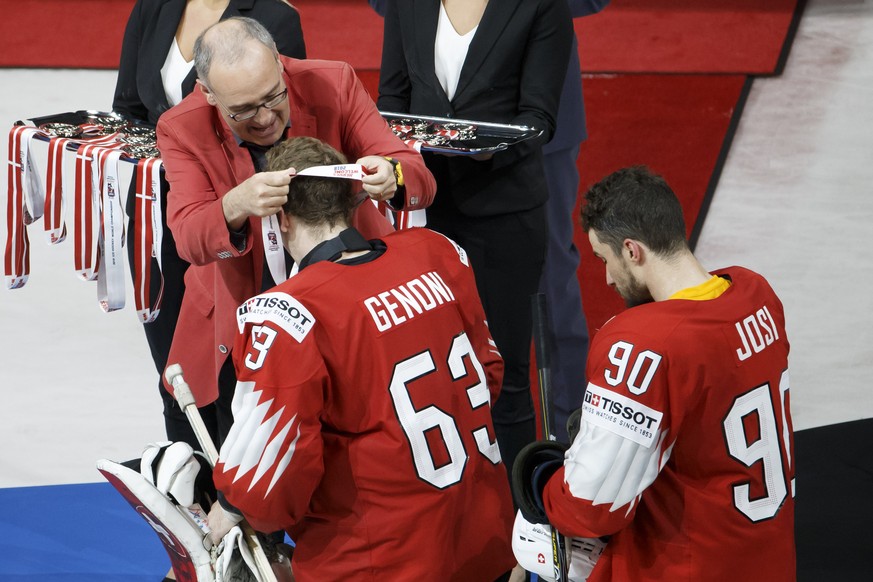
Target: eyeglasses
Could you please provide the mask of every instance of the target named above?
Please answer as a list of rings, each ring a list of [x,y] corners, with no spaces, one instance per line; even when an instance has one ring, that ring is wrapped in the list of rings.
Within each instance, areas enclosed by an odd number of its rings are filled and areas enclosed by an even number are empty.
[[[237,113],[230,113],[229,109],[216,97],[214,91],[212,94],[213,98],[222,106],[229,118],[236,122],[243,122],[256,116],[262,107],[266,109],[270,110],[282,103],[287,97],[289,88],[285,87],[281,92],[275,95],[268,97],[265,101],[258,105]]]

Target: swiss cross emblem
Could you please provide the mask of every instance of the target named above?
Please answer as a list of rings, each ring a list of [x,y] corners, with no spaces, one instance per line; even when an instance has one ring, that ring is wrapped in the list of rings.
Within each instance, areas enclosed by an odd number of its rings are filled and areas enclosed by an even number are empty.
[[[540,553],[538,553],[537,559],[538,563],[543,564],[545,563],[545,558],[544,554]]]
[[[598,407],[599,405],[600,400],[600,396],[592,393],[591,402],[594,407]]]

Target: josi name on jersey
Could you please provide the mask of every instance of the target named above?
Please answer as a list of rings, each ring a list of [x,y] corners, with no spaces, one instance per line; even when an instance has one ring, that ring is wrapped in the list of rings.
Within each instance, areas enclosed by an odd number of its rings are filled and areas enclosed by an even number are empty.
[[[315,318],[301,303],[291,296],[282,292],[268,292],[249,299],[238,308],[237,317],[240,333],[247,323],[261,324],[267,321],[273,322],[300,343],[312,329],[315,323]]]
[[[363,304],[372,318],[379,332],[385,331],[396,325],[399,325],[423,313],[451,301],[455,300],[455,295],[439,274],[435,271],[423,274],[405,283],[364,299]]]
[[[759,353],[779,339],[779,334],[777,326],[766,305],[760,308],[754,313],[735,323],[735,328],[743,345],[735,350],[739,361],[746,360],[754,354]]]

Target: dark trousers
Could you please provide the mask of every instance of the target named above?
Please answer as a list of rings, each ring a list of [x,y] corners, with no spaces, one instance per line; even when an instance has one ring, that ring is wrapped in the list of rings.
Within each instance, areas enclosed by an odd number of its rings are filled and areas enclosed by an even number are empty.
[[[585,371],[589,340],[588,330],[582,304],[577,271],[580,259],[579,252],[574,243],[574,227],[581,218],[575,213],[579,183],[579,177],[576,162],[579,150],[578,146],[547,153],[544,157],[549,196],[546,206],[548,233],[545,265],[539,291],[545,294],[549,312],[549,329],[551,353],[551,403],[554,422],[553,431],[559,441],[567,442],[566,421],[571,412],[581,407],[586,384]]]
[[[452,205],[436,205],[427,210],[428,227],[446,235],[464,248],[469,257],[492,336],[505,362],[504,377],[500,395],[492,407],[492,417],[502,458],[509,472],[520,448],[536,439],[534,412],[530,388],[531,312],[531,297],[537,290],[543,266],[545,250],[545,208],[541,206],[530,210],[497,216],[473,217],[461,215]]]
[[[190,264],[179,257],[174,240],[166,222],[167,211],[166,202],[169,185],[162,175],[161,180],[162,227],[163,233],[161,255],[162,261],[160,271],[156,257],[152,259],[151,270],[150,295],[153,305],[157,298],[162,295],[159,315],[153,322],[143,324],[144,332],[158,376],[158,389],[162,402],[165,427],[168,441],[185,441],[197,450],[201,448],[187,418],[173,397],[165,388],[162,381],[181,308],[182,300],[185,291],[184,276]],[[230,408],[235,380],[230,357],[228,360],[229,369],[222,369],[219,384],[219,400],[200,409],[204,421],[217,447],[229,430],[232,418]],[[132,181],[127,201],[128,229],[128,257],[132,272],[135,257],[139,250],[139,241],[134,237],[135,181]],[[163,289],[161,292],[161,278],[158,273],[163,277]]]
[[[219,395],[215,401],[198,409],[211,438],[218,450],[229,432],[233,422],[232,410],[231,408],[236,382],[235,372],[230,355],[221,369],[218,381]],[[170,394],[162,389],[162,398],[168,398],[170,402],[165,399],[164,414],[168,440],[188,442],[195,450],[202,450],[199,444],[187,418]]]

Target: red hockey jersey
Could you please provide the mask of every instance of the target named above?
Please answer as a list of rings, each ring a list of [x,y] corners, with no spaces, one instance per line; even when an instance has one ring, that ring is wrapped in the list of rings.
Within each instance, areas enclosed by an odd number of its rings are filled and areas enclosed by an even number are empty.
[[[432,580],[491,581],[515,565],[510,546],[513,512],[505,468],[496,443],[489,409],[501,384],[503,364],[489,333],[465,251],[443,236],[421,228],[386,235],[384,254],[371,262],[355,265],[317,262],[279,286],[246,302],[238,311],[240,331],[233,353],[239,379],[233,404],[234,424],[222,448],[215,474],[216,487],[261,531],[286,529],[297,544],[292,565],[298,582],[333,580]]]
[[[613,534],[589,581],[795,581],[793,436],[788,395],[788,351],[782,305],[765,279],[749,270],[734,267],[715,274],[731,279],[732,285],[718,298],[702,301],[674,299],[634,307],[613,318],[598,333],[592,342],[587,371],[589,377],[580,431],[567,454],[564,466],[548,483],[544,495],[548,518],[562,533],[580,538]]]

